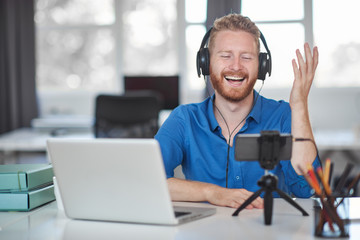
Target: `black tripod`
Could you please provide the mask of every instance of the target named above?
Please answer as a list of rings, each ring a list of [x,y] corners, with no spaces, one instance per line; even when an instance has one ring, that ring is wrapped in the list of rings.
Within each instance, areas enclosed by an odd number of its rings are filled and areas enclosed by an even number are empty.
[[[284,199],[289,203],[300,211],[302,212],[303,216],[309,216],[309,214],[299,205],[290,197],[285,193],[279,189],[277,187],[277,179],[276,175],[266,174],[258,181],[258,185],[262,188],[257,191],[251,196],[234,212],[232,216],[237,216],[241,210],[245,208],[263,192],[265,192],[264,197],[264,213],[265,225],[271,225],[272,217],[273,203],[273,199],[272,192],[275,191]]]
[[[245,208],[263,192],[265,192],[264,197],[264,213],[265,225],[271,225],[272,217],[273,203],[273,199],[272,192],[276,192],[284,199],[289,203],[296,208],[305,216],[309,216],[309,214],[289,196],[281,190],[277,188],[277,184],[278,180],[276,176],[267,172],[274,168],[279,161],[279,152],[282,145],[281,138],[278,132],[272,131],[263,131],[259,139],[260,147],[260,156],[259,160],[261,167],[265,169],[265,174],[257,183],[261,188],[257,191],[251,196],[234,212],[232,216],[237,216],[241,210]]]

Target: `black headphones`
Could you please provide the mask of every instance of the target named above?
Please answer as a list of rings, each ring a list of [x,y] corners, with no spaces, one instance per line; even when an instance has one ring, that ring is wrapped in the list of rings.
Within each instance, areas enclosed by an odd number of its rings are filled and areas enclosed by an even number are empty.
[[[210,28],[207,32],[203,38],[199,51],[197,53],[196,61],[197,67],[197,71],[199,78],[201,74],[205,76],[210,74],[210,56],[209,52],[208,47],[205,47],[206,44],[209,38],[212,28]],[[270,50],[269,49],[266,43],[266,41],[263,35],[260,30],[260,38],[267,52],[266,53],[262,52],[259,53],[259,64],[258,79],[261,80],[265,80],[266,74],[268,73],[270,77],[271,75],[272,63]]]

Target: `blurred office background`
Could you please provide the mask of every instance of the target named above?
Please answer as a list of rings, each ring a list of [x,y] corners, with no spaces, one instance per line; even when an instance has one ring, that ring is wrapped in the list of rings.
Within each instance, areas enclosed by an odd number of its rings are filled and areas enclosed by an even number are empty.
[[[33,118],[59,117],[92,117],[94,112],[94,98],[100,93],[122,93],[124,89],[124,76],[179,76],[179,103],[200,102],[204,96],[204,80],[197,77],[195,59],[202,37],[215,18],[230,12],[240,12],[256,22],[265,36],[273,57],[273,75],[266,79],[262,92],[264,96],[288,100],[293,79],[291,59],[295,57],[295,50],[303,47],[304,42],[319,46],[320,62],[314,83],[310,95],[310,105],[311,118],[314,130],[323,129],[358,129],[360,121],[360,82],[358,78],[360,66],[360,33],[355,26],[360,20],[360,16],[357,12],[359,3],[355,0],[228,0],[224,1],[208,0],[29,0],[1,0],[1,88],[0,129],[1,133],[30,125]],[[261,89],[259,83],[255,89]]]
[[[20,128],[66,123],[91,125],[93,121],[95,99],[98,94],[123,94],[125,77],[138,76],[178,76],[178,103],[183,104],[202,101],[205,95],[205,80],[197,77],[195,58],[205,32],[211,25],[214,19],[231,12],[239,12],[255,21],[265,36],[273,58],[273,75],[266,79],[261,93],[266,97],[288,100],[293,80],[291,61],[295,56],[295,49],[303,49],[304,42],[309,42],[311,46],[318,45],[320,53],[320,62],[310,95],[309,106],[314,133],[324,133],[319,138],[334,141],[347,141],[347,133],[351,132],[351,138],[358,137],[360,130],[360,52],[360,31],[356,30],[360,19],[358,12],[360,3],[356,0],[215,0],[0,0],[0,134]],[[254,88],[260,90],[260,82]]]

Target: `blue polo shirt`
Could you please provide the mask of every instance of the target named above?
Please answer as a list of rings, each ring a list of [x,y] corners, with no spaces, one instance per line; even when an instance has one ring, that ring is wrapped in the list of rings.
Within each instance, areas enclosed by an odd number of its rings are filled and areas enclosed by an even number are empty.
[[[215,117],[213,109],[213,102],[209,97],[206,100],[200,103],[181,105],[172,111],[168,118],[161,127],[155,137],[160,144],[164,162],[167,177],[170,178],[174,176],[174,169],[181,164],[186,179],[191,180],[212,183],[224,187],[226,186],[226,169],[228,154],[229,150],[228,188],[244,188],[250,191],[254,192],[260,188],[256,183],[264,174],[265,169],[262,169],[257,161],[235,161],[234,146],[229,147],[221,131],[227,131],[227,129],[222,130],[219,125]],[[259,95],[259,96],[243,127],[236,134],[243,134],[259,133],[263,130],[276,130],[282,133],[291,133],[291,110],[288,102],[271,100]],[[278,177],[278,188],[287,193],[295,195],[297,197],[310,197],[312,194],[311,188],[303,177],[298,175],[293,168],[290,161],[286,160],[279,163],[274,169],[270,171]],[[317,157],[313,164],[314,168],[321,165]],[[259,94],[254,90],[254,99]],[[275,193],[274,197],[279,197]]]

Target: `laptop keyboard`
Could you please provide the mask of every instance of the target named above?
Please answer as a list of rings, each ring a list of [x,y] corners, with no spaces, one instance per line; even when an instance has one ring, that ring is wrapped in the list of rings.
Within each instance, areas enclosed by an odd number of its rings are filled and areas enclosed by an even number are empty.
[[[178,217],[183,216],[189,214],[190,214],[190,212],[186,212],[176,211],[173,213],[175,213],[175,217]]]

